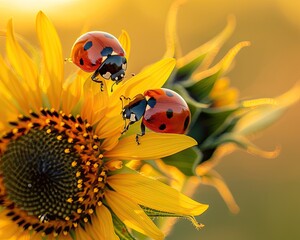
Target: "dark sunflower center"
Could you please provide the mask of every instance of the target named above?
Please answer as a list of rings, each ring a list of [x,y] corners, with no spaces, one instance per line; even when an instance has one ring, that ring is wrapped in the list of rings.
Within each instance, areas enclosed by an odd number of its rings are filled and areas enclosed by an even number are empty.
[[[79,167],[71,167],[73,161],[78,162],[80,157],[75,151],[67,154],[63,150],[73,148],[72,144],[68,143],[65,136],[61,141],[57,141],[57,134],[53,133],[46,133],[46,129],[40,130],[31,129],[27,134],[22,136],[16,140],[9,143],[6,152],[2,155],[1,167],[4,177],[4,183],[9,197],[17,206],[26,211],[30,215],[34,215],[40,218],[59,219],[63,219],[71,214],[71,212],[79,208],[79,204],[75,202],[72,204],[67,204],[67,199],[75,197],[78,191],[77,184],[76,173]]]
[[[79,116],[65,115],[54,110],[42,109],[40,113],[31,112],[29,116],[19,116],[18,121],[9,123],[14,127],[0,138],[0,205],[7,211],[6,215],[26,230],[42,231],[43,236],[51,234],[55,237],[61,233],[67,235],[75,228],[91,221],[91,216],[95,211],[96,205],[101,205],[106,185],[106,177],[107,171],[103,163],[103,156],[101,152],[101,140],[98,136],[94,135],[92,126]]]

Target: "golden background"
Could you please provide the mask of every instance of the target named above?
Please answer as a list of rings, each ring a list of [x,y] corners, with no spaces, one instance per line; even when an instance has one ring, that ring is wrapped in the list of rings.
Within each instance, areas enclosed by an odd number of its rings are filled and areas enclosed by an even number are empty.
[[[283,148],[279,157],[271,160],[253,156],[241,151],[237,151],[227,157],[217,166],[217,170],[224,177],[241,209],[238,215],[231,214],[215,189],[203,185],[197,192],[195,197],[201,202],[210,204],[208,211],[197,220],[206,225],[199,233],[187,221],[180,221],[173,232],[167,239],[209,240],[214,239],[231,240],[300,239],[299,225],[300,221],[300,129],[298,124],[300,115],[298,102],[280,120],[261,134],[255,143],[268,151],[279,145]],[[300,2],[296,0],[190,0],[180,8],[178,16],[178,32],[184,54],[211,39],[225,27],[227,16],[231,14],[236,16],[237,26],[233,35],[226,43],[216,60],[220,59],[230,48],[240,41],[251,40],[252,46],[242,50],[236,58],[235,66],[229,74],[232,85],[238,87],[242,99],[277,96],[291,88],[300,78]],[[132,45],[128,73],[138,72],[144,66],[160,59],[165,51],[165,23],[168,10],[172,2],[171,0],[154,0],[150,1],[132,0],[112,0],[108,1],[96,0],[83,1],[75,0],[48,1],[42,0],[0,0],[0,28],[4,29],[9,18],[13,18],[15,31],[36,44],[35,23],[35,16],[38,10],[43,10],[56,26],[63,45],[64,55],[68,57],[73,42],[84,30],[100,30],[109,32],[118,36],[123,28],[130,34]],[[76,69],[70,62],[66,67],[68,71]],[[4,40],[0,39],[0,50],[4,49]]]

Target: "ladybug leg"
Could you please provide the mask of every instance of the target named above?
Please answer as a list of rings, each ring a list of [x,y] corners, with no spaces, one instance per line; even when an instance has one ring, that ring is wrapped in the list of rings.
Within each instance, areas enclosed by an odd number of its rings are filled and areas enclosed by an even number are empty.
[[[144,136],[145,134],[145,126],[143,122],[141,124],[141,133],[136,134],[136,142],[139,146],[140,145],[139,138],[140,137]]]
[[[118,82],[114,82],[111,87],[111,92],[113,92],[113,86]]]
[[[101,80],[98,79],[98,77],[99,73],[98,68],[93,74],[91,77],[92,80],[99,83]]]
[[[128,128],[129,130],[130,123],[126,125],[126,121],[123,122],[125,123],[124,126],[123,131],[120,133],[123,134],[126,132],[127,132]]]
[[[100,85],[100,91],[103,92],[103,85],[104,87],[103,81],[99,81]]]
[[[91,77],[91,79],[95,82],[100,83],[100,91],[102,92],[103,91],[103,87],[104,85],[102,80],[98,80],[100,79],[97,77],[99,75],[99,71],[97,70],[96,70]]]

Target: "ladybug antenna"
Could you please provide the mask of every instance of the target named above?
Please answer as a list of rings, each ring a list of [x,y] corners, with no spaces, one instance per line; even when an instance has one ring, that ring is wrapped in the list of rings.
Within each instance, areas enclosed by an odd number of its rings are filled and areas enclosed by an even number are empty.
[[[132,100],[128,97],[124,97],[126,96],[122,95],[121,94],[120,99],[122,103],[122,112],[124,108],[124,100]]]

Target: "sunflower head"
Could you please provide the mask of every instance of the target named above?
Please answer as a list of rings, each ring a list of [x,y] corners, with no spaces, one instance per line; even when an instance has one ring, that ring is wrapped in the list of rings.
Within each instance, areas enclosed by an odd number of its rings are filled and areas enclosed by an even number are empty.
[[[156,89],[161,87],[167,79],[175,66],[175,60],[171,58],[164,59],[146,68],[136,75],[119,83],[111,93],[110,89],[113,81],[103,79],[103,91],[100,91],[99,84],[92,81],[90,73],[80,70],[64,80],[64,63],[60,41],[53,25],[43,13],[39,12],[37,16],[37,31],[42,51],[37,50],[22,38],[14,34],[11,21],[9,21],[6,32],[6,58],[0,57],[0,85],[1,97],[0,102],[2,106],[0,126],[0,203],[2,208],[0,214],[0,238],[9,239],[45,239],[129,239],[133,239],[132,229],[154,239],[163,239],[164,235],[152,221],[149,216],[172,216],[189,218],[195,225],[199,226],[192,216],[201,214],[208,206],[198,203],[156,180],[144,176],[124,165],[128,160],[147,160],[161,158],[196,145],[196,140],[182,134],[147,133],[140,139],[141,145],[136,145],[135,134],[129,131],[122,135],[124,124],[121,114],[122,106],[120,96],[133,97],[149,88]],[[123,31],[118,41],[129,57],[130,41],[127,33]],[[113,56],[107,56],[104,62],[111,63],[115,61]],[[102,69],[97,71],[102,77]]]

